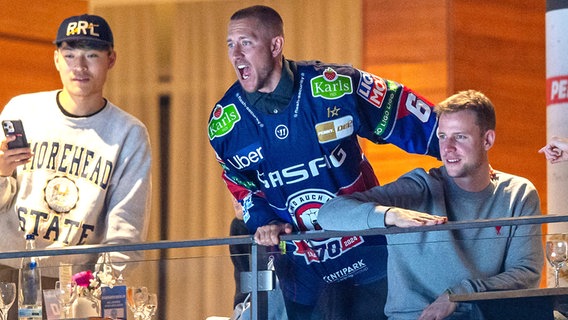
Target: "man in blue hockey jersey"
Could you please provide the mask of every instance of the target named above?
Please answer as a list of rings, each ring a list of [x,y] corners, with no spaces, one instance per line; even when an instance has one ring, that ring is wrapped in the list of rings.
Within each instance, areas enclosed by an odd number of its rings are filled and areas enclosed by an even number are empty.
[[[227,42],[229,57],[238,78],[212,110],[208,128],[210,141],[223,168],[223,177],[230,191],[243,207],[243,219],[259,245],[273,246],[279,243],[281,234],[321,229],[317,222],[317,212],[324,203],[337,195],[366,190],[379,184],[371,166],[363,154],[358,141],[359,136],[380,144],[391,143],[409,152],[439,157],[438,141],[435,135],[436,119],[431,104],[403,85],[345,65],[335,65],[316,62],[286,60],[283,56],[283,23],[279,14],[267,6],[253,6],[235,12],[229,21]],[[277,257],[275,264],[284,296],[289,319],[382,319],[386,295],[386,264],[387,254],[384,236],[354,236],[341,238],[286,241],[286,254]],[[326,290],[325,310],[316,307],[320,294]]]

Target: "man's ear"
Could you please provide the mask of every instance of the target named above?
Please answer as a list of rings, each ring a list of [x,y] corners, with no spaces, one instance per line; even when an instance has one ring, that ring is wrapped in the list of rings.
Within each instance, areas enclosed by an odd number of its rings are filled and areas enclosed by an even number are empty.
[[[280,36],[275,36],[277,37],[272,38],[271,44],[271,48],[272,56],[275,57],[276,57],[283,53],[282,52],[284,44],[284,37]]]
[[[57,71],[59,71],[58,61],[59,57],[58,53],[58,49],[57,49],[55,50],[54,51],[54,63]]]
[[[495,130],[487,130],[484,135],[484,146],[486,151],[488,150],[494,145],[495,141],[496,133],[495,135]]]
[[[107,69],[110,69],[115,65],[117,56],[116,51],[113,49],[109,54],[109,68]]]

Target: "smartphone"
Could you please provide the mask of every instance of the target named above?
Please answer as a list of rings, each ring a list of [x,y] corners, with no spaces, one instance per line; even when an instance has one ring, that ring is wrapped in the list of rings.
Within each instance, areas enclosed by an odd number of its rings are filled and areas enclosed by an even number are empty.
[[[8,149],[23,148],[29,146],[24,130],[23,125],[21,120],[3,120],[2,125],[4,132],[5,136],[11,135],[15,135],[16,139],[8,143]]]

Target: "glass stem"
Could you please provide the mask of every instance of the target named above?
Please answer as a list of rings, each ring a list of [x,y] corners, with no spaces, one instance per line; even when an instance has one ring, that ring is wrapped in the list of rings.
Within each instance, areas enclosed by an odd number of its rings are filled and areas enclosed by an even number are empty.
[[[555,268],[555,287],[559,287],[559,268]]]

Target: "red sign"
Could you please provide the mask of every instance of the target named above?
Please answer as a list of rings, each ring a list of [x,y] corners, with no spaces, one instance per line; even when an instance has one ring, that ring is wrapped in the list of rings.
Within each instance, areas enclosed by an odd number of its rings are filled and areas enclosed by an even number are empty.
[[[568,75],[559,76],[547,79],[547,88],[546,86],[547,94],[547,105],[557,104],[564,103],[568,103]]]

